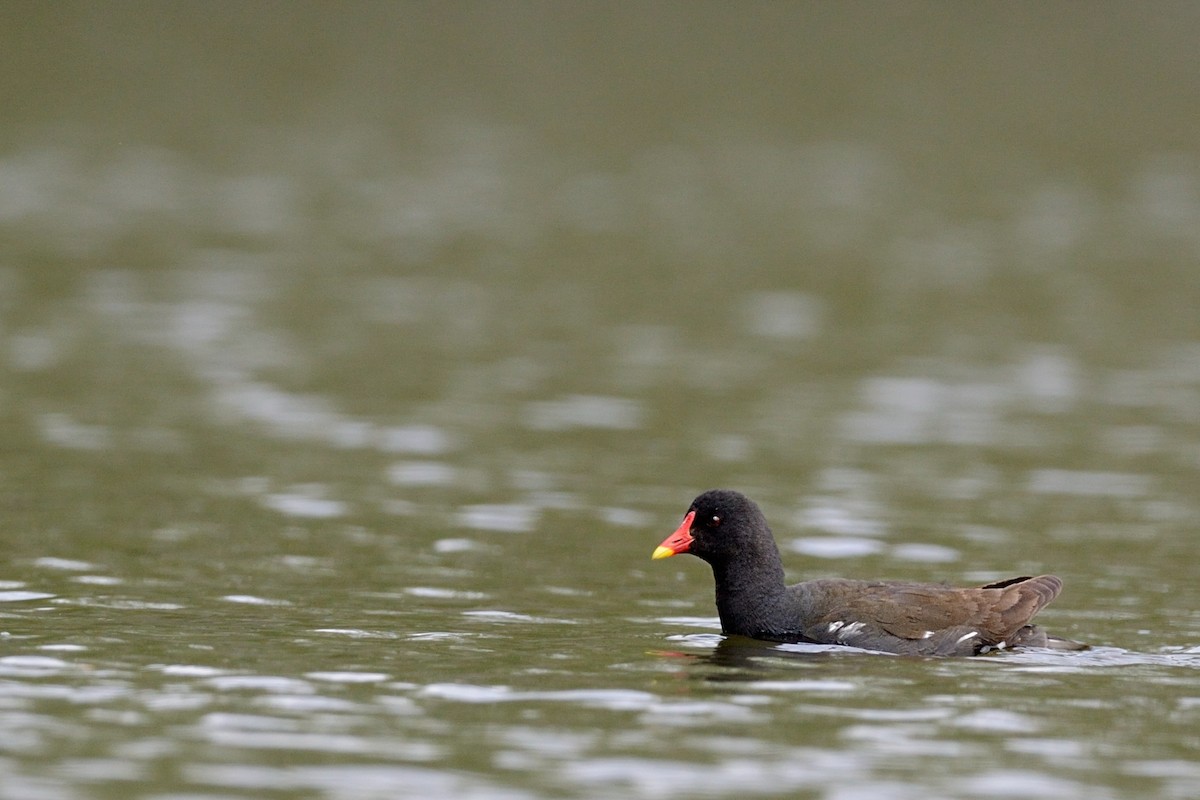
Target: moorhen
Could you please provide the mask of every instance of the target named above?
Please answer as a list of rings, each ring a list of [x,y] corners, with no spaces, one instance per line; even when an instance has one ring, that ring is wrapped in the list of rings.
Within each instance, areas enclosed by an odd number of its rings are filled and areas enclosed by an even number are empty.
[[[729,490],[710,490],[696,497],[678,529],[654,551],[652,558],[659,559],[682,553],[694,554],[711,565],[716,583],[716,602],[723,633],[771,641],[835,644],[900,654],[944,656],[968,656],[1019,646],[1083,649],[1083,644],[1048,636],[1029,621],[1059,594],[1063,583],[1057,576],[1017,577],[969,589],[910,582],[819,579],[786,586],[780,554],[766,519],[757,505],[743,494]]]

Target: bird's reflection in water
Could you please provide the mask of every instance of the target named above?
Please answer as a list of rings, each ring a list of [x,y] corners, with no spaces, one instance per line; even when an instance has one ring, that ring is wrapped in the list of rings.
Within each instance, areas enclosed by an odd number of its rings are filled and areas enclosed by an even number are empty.
[[[712,682],[740,682],[762,679],[766,674],[820,665],[830,659],[852,654],[857,655],[870,652],[844,646],[802,643],[781,644],[739,636],[719,636],[711,651],[700,653],[684,653],[676,651],[659,651],[660,655],[684,659],[699,668],[689,670],[691,677]]]

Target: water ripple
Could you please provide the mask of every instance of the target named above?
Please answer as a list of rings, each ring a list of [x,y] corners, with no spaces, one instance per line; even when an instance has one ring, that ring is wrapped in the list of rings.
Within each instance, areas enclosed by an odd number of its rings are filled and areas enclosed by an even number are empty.
[[[586,395],[573,395],[560,400],[535,402],[527,404],[523,417],[526,426],[534,430],[560,431],[578,428],[588,428],[622,430],[635,430],[644,426],[645,411],[642,402],[626,398]]]

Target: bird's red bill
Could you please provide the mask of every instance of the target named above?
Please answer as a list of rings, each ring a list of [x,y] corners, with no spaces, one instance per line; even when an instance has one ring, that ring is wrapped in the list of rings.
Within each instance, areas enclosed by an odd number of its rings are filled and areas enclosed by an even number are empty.
[[[676,531],[664,540],[655,550],[652,555],[652,559],[658,559],[665,558],[688,551],[693,540],[690,529],[695,515],[695,511],[689,511]]]

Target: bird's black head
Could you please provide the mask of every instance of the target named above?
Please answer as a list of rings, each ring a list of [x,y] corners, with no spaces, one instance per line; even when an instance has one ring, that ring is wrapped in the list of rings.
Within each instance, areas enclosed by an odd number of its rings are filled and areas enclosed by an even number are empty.
[[[710,563],[729,561],[740,555],[755,552],[767,544],[774,550],[774,543],[765,519],[757,504],[739,492],[719,489],[704,492],[693,500],[679,528],[654,551],[653,558],[664,558],[681,553],[691,553]]]

